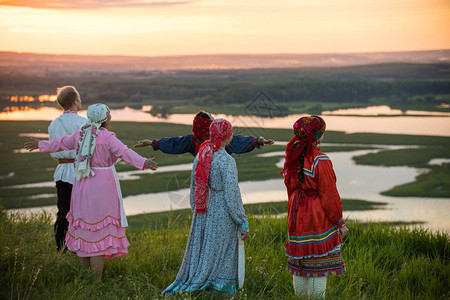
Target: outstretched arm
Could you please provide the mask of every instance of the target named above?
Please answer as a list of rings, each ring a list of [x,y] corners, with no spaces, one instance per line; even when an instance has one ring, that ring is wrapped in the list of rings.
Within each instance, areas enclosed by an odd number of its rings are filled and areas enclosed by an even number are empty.
[[[272,145],[275,141],[271,139],[267,140],[265,138],[261,137],[257,138],[252,136],[236,135],[234,135],[232,140],[230,144],[226,147],[226,151],[231,154],[232,153],[240,154],[242,153],[246,153],[251,151],[255,148],[260,148],[267,144],[268,145]]]
[[[167,137],[157,140],[150,140],[148,139],[139,141],[138,144],[134,145],[135,148],[141,147],[152,146],[155,151],[158,150],[162,151],[164,153],[171,154],[175,154],[190,153],[195,156],[196,155],[195,150],[195,146],[193,143],[193,134],[189,134],[184,136],[178,137]]]
[[[109,143],[109,149],[115,156],[120,158],[124,160],[131,165],[139,169],[149,168],[152,170],[156,170],[157,166],[156,162],[154,158],[147,159],[147,158],[141,156],[129,148],[120,141],[115,135],[111,136]]]
[[[41,152],[51,153],[60,151],[65,150],[72,150],[76,148],[77,143],[79,134],[78,135],[78,130],[71,135],[68,135],[63,137],[57,138],[50,140],[39,140],[31,137],[31,142],[24,143],[24,148],[30,151],[37,149]]]

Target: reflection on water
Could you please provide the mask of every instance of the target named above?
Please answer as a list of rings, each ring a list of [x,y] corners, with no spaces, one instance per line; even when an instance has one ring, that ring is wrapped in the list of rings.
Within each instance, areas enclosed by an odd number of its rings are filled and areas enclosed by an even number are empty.
[[[16,174],[13,172],[9,172],[11,173],[6,174],[8,175],[0,176],[0,179],[4,179],[9,178],[14,176]]]
[[[390,115],[414,115],[435,116],[445,116],[450,117],[450,112],[437,112],[423,111],[409,110],[403,111],[399,109],[393,109],[386,105],[381,105],[379,106],[372,106],[361,108],[340,109],[332,111],[323,111],[322,114],[325,115],[346,115],[367,116]]]
[[[351,157],[379,151],[377,150],[360,150],[350,152],[337,152],[329,154],[336,172],[338,189],[342,198],[351,199],[358,199],[388,203],[388,209],[367,211],[344,211],[344,217],[354,218],[363,221],[371,220],[378,221],[418,221],[425,222],[425,226],[434,230],[441,229],[450,230],[450,218],[447,217],[450,210],[450,198],[443,199],[416,197],[389,197],[378,194],[397,185],[413,181],[422,170],[409,167],[389,167],[356,165]],[[189,207],[189,189],[185,188],[173,191],[138,195],[125,197],[124,202],[125,209],[128,215],[133,215],[148,212],[157,212]],[[239,183],[244,203],[255,203],[279,201],[287,201],[287,195],[285,187],[281,178],[267,180],[243,182]],[[42,210],[56,210],[56,206],[15,210],[11,212],[38,212]],[[180,170],[180,166],[185,170],[190,170],[192,164],[185,164],[176,166],[169,166],[159,171]],[[134,179],[126,176],[136,176],[141,171],[119,172],[123,179]],[[284,152],[275,152],[281,157],[278,166],[283,165]]]
[[[450,159],[442,158],[437,158],[435,159],[431,159],[428,164],[431,165],[441,165],[448,164],[450,163]]]
[[[324,117],[327,123],[327,130],[338,131],[343,131],[348,133],[365,132],[395,134],[430,135],[443,136],[450,136],[450,116],[446,115],[433,117],[429,116],[398,116],[394,117],[382,116],[377,117],[355,116],[326,115]],[[113,121],[146,122],[154,122],[173,123],[191,125],[193,118],[193,114],[173,114],[165,118],[161,118],[153,116],[146,112],[126,107],[122,109],[112,109],[111,113]],[[234,126],[247,127],[272,128],[292,128],[292,124],[298,119],[299,115],[293,115],[277,118],[261,118],[246,115],[234,116],[219,114],[213,117],[228,119]],[[0,120],[43,120],[50,121],[61,114],[61,110],[56,108],[46,107],[42,107],[37,109],[31,109],[26,111],[0,112]],[[84,117],[86,116],[86,111],[81,111],[79,114]],[[251,131],[245,134],[251,134]]]
[[[53,102],[57,100],[57,95],[41,95],[37,97],[29,96],[11,96],[9,100],[12,102],[18,103],[19,102],[36,102],[34,101],[43,102]]]
[[[34,195],[26,197],[28,199],[37,199],[48,198],[55,197],[58,195],[55,193],[51,194],[42,194]]]
[[[49,138],[49,134],[47,133],[19,133],[19,136],[24,137],[29,137],[40,138],[44,138],[48,139]]]

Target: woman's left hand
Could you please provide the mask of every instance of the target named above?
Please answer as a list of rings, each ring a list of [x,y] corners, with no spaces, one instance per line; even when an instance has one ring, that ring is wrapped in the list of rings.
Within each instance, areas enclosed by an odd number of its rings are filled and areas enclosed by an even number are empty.
[[[32,151],[36,149],[38,149],[38,144],[40,140],[39,140],[35,138],[31,137],[32,142],[24,143],[24,148],[30,151]]]
[[[249,232],[245,232],[247,233],[241,234],[241,237],[244,242],[248,237],[249,235]]]

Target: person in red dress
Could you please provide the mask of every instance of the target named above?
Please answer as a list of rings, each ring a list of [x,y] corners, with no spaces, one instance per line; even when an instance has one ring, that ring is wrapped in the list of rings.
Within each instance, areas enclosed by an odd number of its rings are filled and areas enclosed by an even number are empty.
[[[344,262],[341,253],[342,239],[348,232],[342,217],[342,203],[336,185],[336,178],[330,158],[320,151],[317,147],[323,139],[326,125],[323,119],[318,116],[306,116],[296,121],[293,127],[295,135],[287,145],[286,150],[284,167],[282,172],[288,195],[288,238],[285,245],[286,254],[288,258],[288,270],[293,274],[294,288],[296,294],[303,294],[324,297],[326,286],[326,276],[341,274],[345,271]]]

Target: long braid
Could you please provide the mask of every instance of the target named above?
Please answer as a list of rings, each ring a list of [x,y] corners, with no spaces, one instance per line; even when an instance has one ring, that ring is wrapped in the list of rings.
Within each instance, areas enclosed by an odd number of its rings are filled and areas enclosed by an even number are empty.
[[[304,179],[305,181],[303,169],[304,165],[304,157],[306,153],[307,147],[304,147],[304,148],[300,155],[299,156],[298,161],[299,159],[299,164],[298,179],[301,185],[302,183],[303,185]]]

